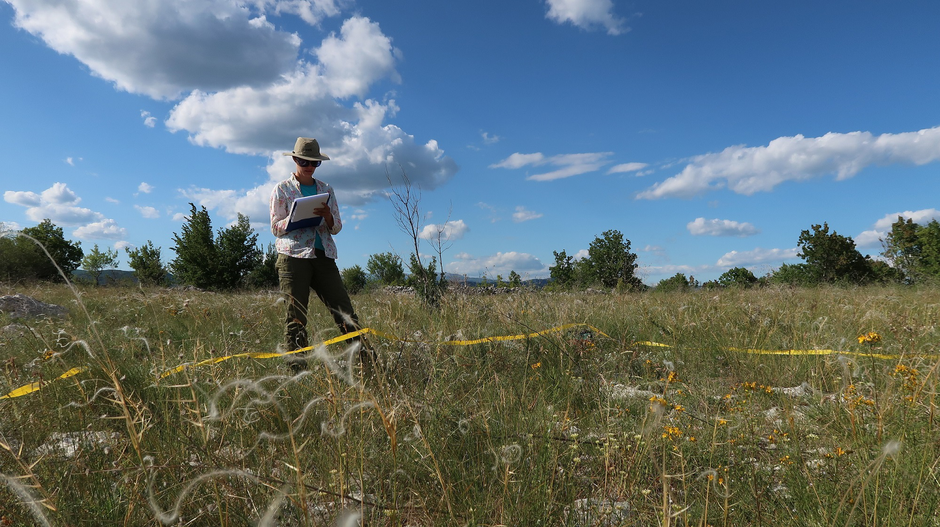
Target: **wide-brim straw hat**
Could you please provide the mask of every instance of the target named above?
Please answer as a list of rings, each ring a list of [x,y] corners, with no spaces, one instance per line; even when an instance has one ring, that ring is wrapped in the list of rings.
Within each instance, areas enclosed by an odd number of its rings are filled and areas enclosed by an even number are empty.
[[[295,143],[294,150],[291,152],[286,152],[282,154],[285,156],[291,156],[311,161],[316,161],[331,160],[328,156],[321,154],[319,145],[316,139],[310,138],[298,137]]]

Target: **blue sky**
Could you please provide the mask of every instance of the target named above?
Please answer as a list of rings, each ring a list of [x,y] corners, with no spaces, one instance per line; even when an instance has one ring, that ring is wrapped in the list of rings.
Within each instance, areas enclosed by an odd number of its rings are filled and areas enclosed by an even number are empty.
[[[239,212],[250,217],[265,245],[273,239],[267,226],[267,201],[274,184],[290,175],[289,152],[297,136],[317,137],[330,158],[315,174],[336,189],[345,227],[337,238],[340,268],[366,264],[369,255],[390,250],[408,258],[410,239],[399,229],[386,193],[404,170],[420,193],[425,227],[446,233],[445,270],[466,275],[546,277],[555,250],[577,255],[606,230],[620,230],[638,255],[639,275],[651,285],[680,271],[704,282],[733,267],[747,267],[760,276],[788,261],[795,264],[799,232],[821,222],[856,241],[863,254],[878,255],[881,238],[899,214],[923,223],[940,217],[940,48],[936,40],[939,2],[825,2],[538,0],[459,2],[355,0],[0,0],[0,191],[0,219],[7,228],[24,228],[49,217],[84,248],[137,246],[152,240],[167,260],[190,203],[208,207],[216,228],[230,224]]]

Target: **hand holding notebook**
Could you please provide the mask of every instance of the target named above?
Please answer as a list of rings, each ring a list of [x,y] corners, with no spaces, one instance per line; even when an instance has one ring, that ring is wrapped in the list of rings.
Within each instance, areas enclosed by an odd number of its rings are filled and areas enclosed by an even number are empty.
[[[323,218],[315,212],[315,210],[327,205],[331,196],[327,193],[322,193],[311,196],[299,198],[293,202],[288,223],[286,230],[289,232],[298,228],[315,227],[319,225]]]

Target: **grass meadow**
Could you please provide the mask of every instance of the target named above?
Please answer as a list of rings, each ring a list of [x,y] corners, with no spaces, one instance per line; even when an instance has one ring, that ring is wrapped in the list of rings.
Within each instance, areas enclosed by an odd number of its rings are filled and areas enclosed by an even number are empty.
[[[162,525],[615,526],[940,526],[940,419],[937,396],[940,355],[940,290],[893,287],[734,290],[623,294],[521,292],[495,295],[446,295],[439,311],[425,310],[413,296],[374,291],[353,297],[363,325],[394,337],[367,336],[379,363],[363,375],[354,350],[341,343],[313,350],[308,371],[293,377],[281,358],[237,358],[161,376],[176,366],[239,353],[276,351],[282,335],[283,304],[274,293],[221,293],[124,287],[79,288],[78,297],[66,285],[0,286],[0,294],[21,293],[70,308],[68,318],[16,320],[0,314],[0,395],[32,382],[44,382],[41,391],[0,401],[0,525]],[[331,319],[320,304],[312,303],[313,343],[338,336]],[[544,331],[564,324],[584,324],[527,338],[467,344],[460,341]],[[765,354],[754,350],[832,350],[815,353]],[[77,366],[88,369],[63,380],[55,377]]]

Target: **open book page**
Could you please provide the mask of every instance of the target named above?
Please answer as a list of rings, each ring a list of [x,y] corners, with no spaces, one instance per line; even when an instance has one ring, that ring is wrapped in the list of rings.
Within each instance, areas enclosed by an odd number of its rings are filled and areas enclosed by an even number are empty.
[[[294,201],[291,210],[289,222],[286,230],[291,231],[300,228],[315,227],[319,225],[323,218],[313,211],[329,203],[329,193],[323,193],[312,196],[299,198]]]

